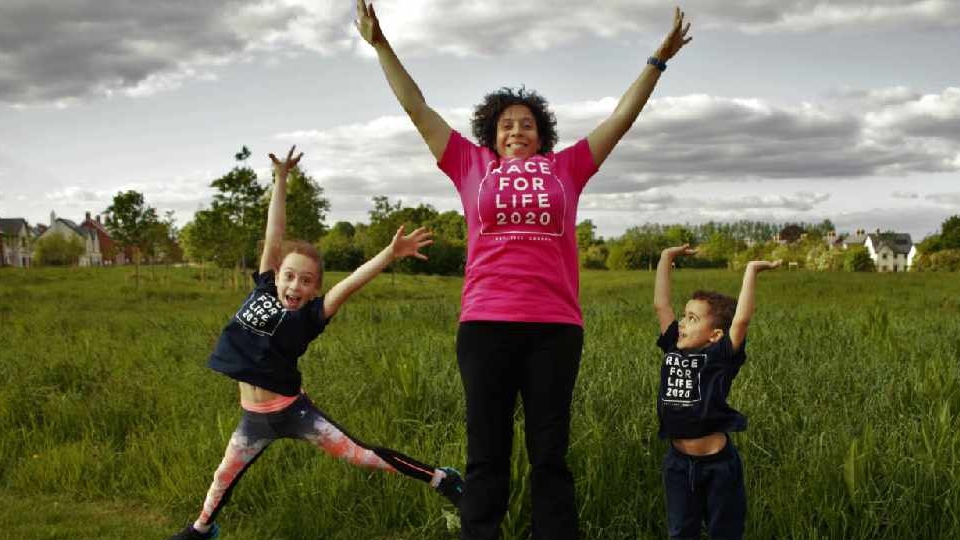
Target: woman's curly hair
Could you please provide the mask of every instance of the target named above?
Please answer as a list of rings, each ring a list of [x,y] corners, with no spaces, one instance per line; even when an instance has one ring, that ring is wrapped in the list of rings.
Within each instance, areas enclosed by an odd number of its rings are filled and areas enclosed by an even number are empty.
[[[522,87],[515,89],[508,87],[503,87],[496,91],[488,94],[484,97],[483,102],[476,106],[471,122],[473,133],[480,145],[484,146],[497,153],[496,145],[497,123],[502,112],[507,108],[513,105],[523,105],[529,108],[536,121],[540,145],[537,153],[546,153],[552,151],[557,139],[555,115],[549,110],[547,100],[535,91],[529,91]]]

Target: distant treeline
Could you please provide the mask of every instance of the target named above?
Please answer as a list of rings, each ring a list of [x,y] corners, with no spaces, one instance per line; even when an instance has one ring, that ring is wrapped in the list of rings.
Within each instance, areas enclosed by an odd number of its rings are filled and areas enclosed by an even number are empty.
[[[605,238],[596,235],[596,228],[590,220],[583,220],[576,228],[580,262],[583,268],[619,270],[654,269],[663,248],[687,243],[698,248],[698,255],[677,261],[678,266],[710,268],[742,268],[747,261],[758,259],[781,259],[790,266],[816,270],[872,271],[875,265],[864,247],[839,248],[835,243],[847,234],[837,230],[829,219],[816,223],[777,223],[743,220],[729,223],[679,224],[666,225],[649,223],[629,228],[621,236]],[[183,259],[202,264],[211,262],[221,268],[250,269],[258,259],[264,232],[269,192],[246,162],[251,154],[245,146],[236,156],[237,166],[210,184],[216,190],[210,207],[196,212],[194,219],[177,231],[169,215],[162,221],[137,192],[119,193],[107,213],[107,226],[124,249],[133,248],[152,262],[174,262]],[[440,212],[428,205],[408,207],[385,196],[374,197],[368,223],[337,222],[330,228],[324,223],[331,206],[318,183],[300,168],[292,170],[288,180],[286,236],[314,242],[320,246],[326,270],[352,270],[387,245],[399,226],[429,228],[434,234],[434,244],[425,250],[430,260],[405,259],[394,264],[392,271],[449,275],[463,274],[466,255],[466,224],[459,211]],[[960,215],[944,220],[940,233],[926,238],[919,245],[914,267],[921,270],[960,270]]]

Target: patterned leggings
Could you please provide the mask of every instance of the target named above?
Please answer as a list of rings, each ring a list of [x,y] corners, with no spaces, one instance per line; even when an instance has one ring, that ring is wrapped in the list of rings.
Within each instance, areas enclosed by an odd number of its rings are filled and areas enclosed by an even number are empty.
[[[437,468],[422,463],[390,449],[369,446],[350,436],[315,406],[305,394],[301,394],[292,404],[280,411],[272,413],[258,413],[245,410],[238,426],[230,439],[223,459],[216,471],[196,524],[210,525],[228,501],[233,489],[244,473],[273,441],[282,438],[293,438],[305,440],[333,456],[344,459],[353,465],[401,473],[422,481],[434,483],[439,480]]]

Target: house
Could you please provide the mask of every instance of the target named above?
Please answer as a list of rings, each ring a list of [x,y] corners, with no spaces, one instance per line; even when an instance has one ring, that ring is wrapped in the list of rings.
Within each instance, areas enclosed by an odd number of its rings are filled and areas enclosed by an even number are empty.
[[[66,238],[77,238],[84,246],[84,251],[78,260],[79,266],[100,266],[102,263],[102,258],[98,236],[94,231],[82,227],[70,220],[62,218],[57,218],[54,212],[51,212],[51,219],[49,227],[39,236],[38,240],[52,234],[58,234]]]
[[[864,243],[879,272],[890,272],[907,271],[912,267],[914,258],[917,252],[909,234],[893,233],[882,233],[878,232],[867,235]]]
[[[823,241],[830,250],[844,247],[843,244],[843,240],[837,235],[836,231],[831,230],[823,237]]]
[[[25,219],[21,218],[6,218],[0,220],[0,265],[6,266],[25,267],[32,266],[32,247],[34,232]]]
[[[95,233],[98,239],[100,252],[102,258],[103,264],[107,265],[116,264],[125,264],[127,258],[112,239],[101,221],[101,217],[98,213],[93,220],[91,214],[88,210],[85,215],[85,219],[79,226]]]
[[[864,229],[857,229],[854,234],[848,235],[841,240],[840,243],[844,249],[848,249],[851,247],[863,247],[867,237]]]

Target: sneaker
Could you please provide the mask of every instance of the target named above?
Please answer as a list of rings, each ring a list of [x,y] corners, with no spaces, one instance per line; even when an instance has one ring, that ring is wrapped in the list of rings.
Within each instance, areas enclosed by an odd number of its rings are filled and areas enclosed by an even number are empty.
[[[455,506],[459,508],[461,498],[463,494],[465,484],[459,471],[450,467],[443,467],[439,469],[447,475],[440,481],[436,489],[439,493],[449,500]]]
[[[207,533],[202,533],[193,528],[192,524],[187,525],[185,528],[175,535],[169,538],[169,540],[208,540],[216,538],[219,536],[219,527],[215,522]]]

